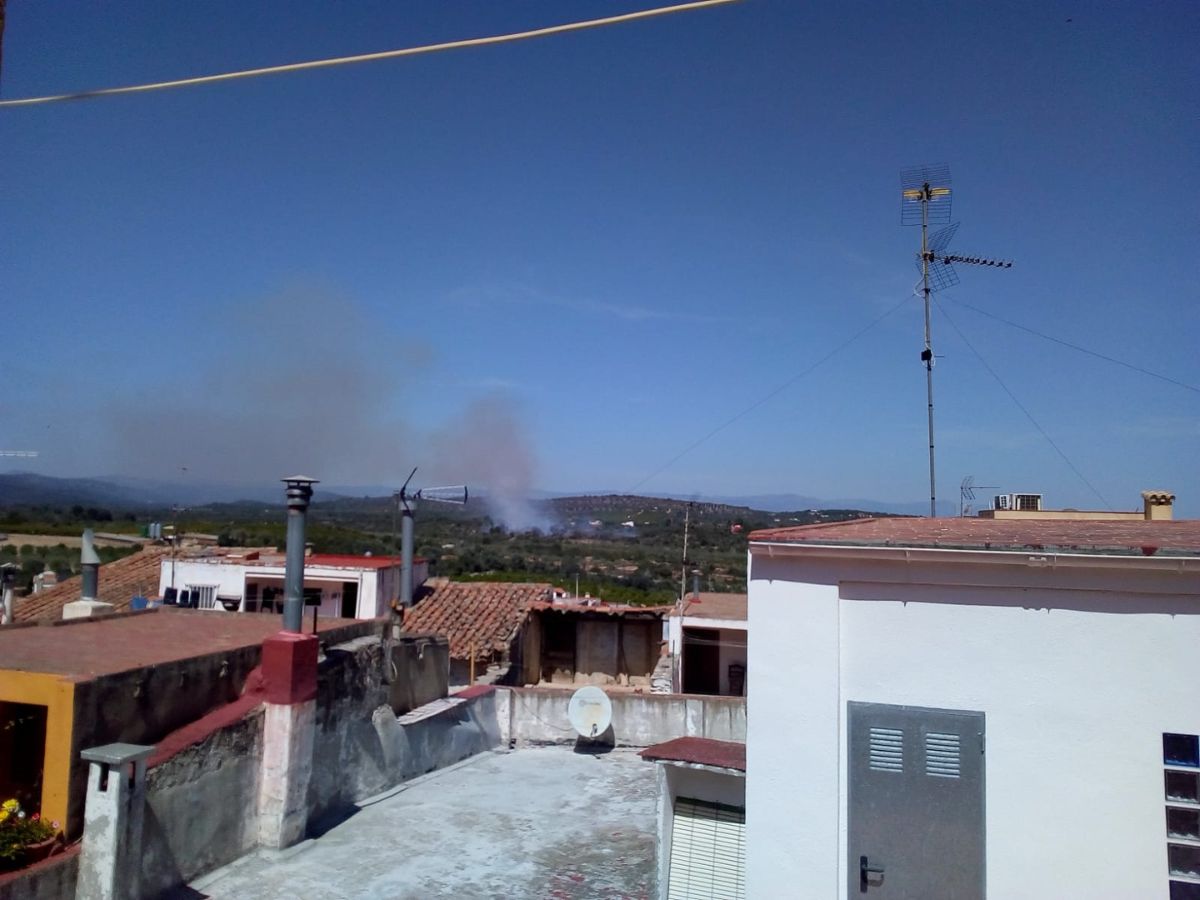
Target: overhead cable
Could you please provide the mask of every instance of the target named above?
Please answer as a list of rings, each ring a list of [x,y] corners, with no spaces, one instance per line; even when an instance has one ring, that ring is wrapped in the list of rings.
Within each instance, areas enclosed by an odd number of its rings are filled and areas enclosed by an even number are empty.
[[[1056,452],[1074,473],[1091,491],[1109,511],[1113,508],[1103,495],[1071,460],[1009,388],[993,368],[987,362],[949,315],[942,304],[938,301],[938,308],[947,321],[980,363]]]
[[[273,66],[129,86],[98,89],[46,96],[0,100],[0,107],[25,106],[168,89],[210,83],[389,59],[470,47],[487,46],[617,24],[669,14],[734,3],[739,0],[697,0],[691,2],[512,33],[438,43],[406,48]]]
[[[1200,393],[1200,387],[1180,381],[1129,362],[1097,352],[1065,340],[1049,335],[1027,326],[1014,322],[965,302],[955,301],[958,305],[1017,329],[1057,344],[1160,380],[1196,393]]]
[[[901,301],[877,317],[802,371],[793,376],[692,443],[645,477],[627,489],[626,493],[632,493],[713,437],[763,405],[811,373],[910,301],[912,295],[906,295]]]

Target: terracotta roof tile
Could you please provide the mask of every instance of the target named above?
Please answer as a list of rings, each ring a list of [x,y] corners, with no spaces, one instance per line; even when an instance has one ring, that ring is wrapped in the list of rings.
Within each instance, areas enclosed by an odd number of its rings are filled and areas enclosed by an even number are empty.
[[[687,617],[746,621],[748,596],[744,593],[730,593],[702,592],[698,594],[688,593],[685,597],[682,614]],[[672,610],[671,615],[677,615],[676,611]]]
[[[473,645],[477,658],[506,651],[533,603],[548,596],[553,586],[544,583],[452,582],[442,579],[429,579],[417,594],[417,602],[405,612],[404,627],[405,631],[433,633],[445,636],[449,641],[451,658],[468,659]]]
[[[99,569],[98,586],[99,599],[112,604],[117,611],[129,609],[131,598],[138,595],[150,597],[157,596],[160,577],[160,561],[170,553],[170,547],[153,545],[120,559],[101,565]],[[74,576],[43,592],[15,599],[13,614],[16,622],[38,619],[61,619],[64,605],[80,599],[82,585],[81,576]]]
[[[1200,555],[1200,520],[1143,521],[1033,520],[1003,520],[972,518],[886,518],[754,531],[748,536],[751,542],[821,545],[848,545],[878,547],[918,547],[1079,553],[1095,555]]]

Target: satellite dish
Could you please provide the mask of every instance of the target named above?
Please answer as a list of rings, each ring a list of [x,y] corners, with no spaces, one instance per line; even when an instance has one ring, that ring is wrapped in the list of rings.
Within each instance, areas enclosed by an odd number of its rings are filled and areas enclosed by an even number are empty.
[[[591,685],[580,688],[572,695],[568,708],[568,717],[571,724],[580,736],[593,740],[598,738],[608,730],[612,720],[612,707],[608,696],[598,687]]]

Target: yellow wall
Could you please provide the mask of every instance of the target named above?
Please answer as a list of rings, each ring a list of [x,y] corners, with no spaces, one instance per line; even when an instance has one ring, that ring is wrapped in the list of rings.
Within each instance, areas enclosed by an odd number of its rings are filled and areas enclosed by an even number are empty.
[[[43,761],[43,786],[40,811],[43,818],[59,822],[65,829],[67,820],[70,775],[74,701],[74,684],[55,675],[7,670],[0,670],[0,701],[47,706],[46,739]]]

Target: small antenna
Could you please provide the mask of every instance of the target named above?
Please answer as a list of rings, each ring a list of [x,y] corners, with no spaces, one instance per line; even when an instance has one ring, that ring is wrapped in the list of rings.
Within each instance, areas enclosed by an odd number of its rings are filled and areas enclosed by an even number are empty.
[[[901,171],[901,225],[921,225],[921,247],[916,258],[922,277],[916,288],[924,303],[924,343],[921,359],[926,369],[930,491],[930,517],[936,517],[936,492],[933,387],[932,373],[934,354],[932,350],[930,296],[932,292],[951,287],[958,283],[958,276],[951,264],[956,262],[1010,268],[1011,262],[948,253],[947,249],[959,226],[951,223],[952,196],[950,171],[948,165],[941,164],[908,168]],[[948,226],[929,236],[928,229],[930,224]]]
[[[969,515],[972,510],[972,505],[976,499],[974,491],[978,489],[994,489],[999,486],[979,485],[975,484],[974,475],[967,475],[960,484],[960,517],[965,517]]]
[[[0,450],[0,457],[31,458],[36,458],[40,455],[38,450]]]

